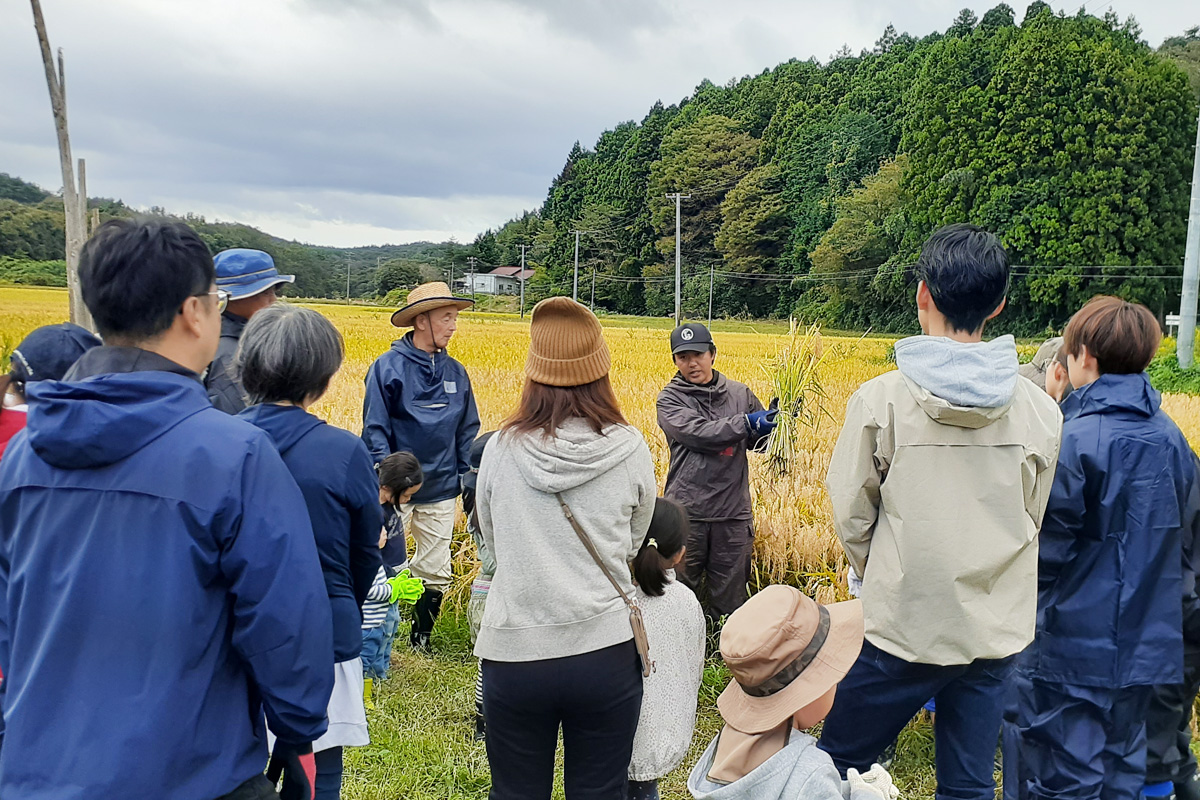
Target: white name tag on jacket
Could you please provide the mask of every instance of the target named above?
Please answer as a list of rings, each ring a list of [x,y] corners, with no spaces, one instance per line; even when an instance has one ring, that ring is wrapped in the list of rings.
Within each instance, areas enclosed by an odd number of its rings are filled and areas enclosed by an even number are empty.
[[[449,394],[457,393],[457,389],[456,382],[452,381],[444,381],[444,391]]]

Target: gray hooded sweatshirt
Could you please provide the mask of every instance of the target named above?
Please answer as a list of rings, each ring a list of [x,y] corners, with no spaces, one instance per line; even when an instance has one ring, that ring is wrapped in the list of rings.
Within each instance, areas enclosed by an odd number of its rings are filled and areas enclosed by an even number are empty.
[[[569,420],[551,438],[535,434],[500,433],[488,445],[480,469],[476,501],[479,526],[485,542],[495,558],[496,566],[475,650],[476,656],[494,661],[521,662],[578,655],[632,640],[627,607],[572,530],[554,494],[561,493],[621,587],[632,597],[633,589],[628,564],[643,543],[652,516],[657,486],[651,454],[638,429],[624,425],[609,426],[599,435],[583,420]]]
[[[955,665],[1009,656],[1025,648],[1033,638],[1037,595],[1038,532],[1053,481],[1062,421],[1058,406],[1045,392],[1019,377],[1015,343],[1007,335],[990,342],[962,343],[939,337],[917,336],[896,343],[897,370],[868,381],[849,399],[844,426],[832,456],[826,483],[834,511],[835,526],[851,565],[861,577],[866,639],[875,646],[908,662]]]
[[[689,775],[688,788],[693,798],[700,800],[791,800],[795,798],[803,800],[880,800],[880,794],[870,789],[851,789],[850,785],[841,779],[829,755],[817,748],[815,739],[810,735],[795,731],[784,748],[748,774],[733,783],[721,784],[709,780],[707,776],[715,756],[718,738],[714,738]]]

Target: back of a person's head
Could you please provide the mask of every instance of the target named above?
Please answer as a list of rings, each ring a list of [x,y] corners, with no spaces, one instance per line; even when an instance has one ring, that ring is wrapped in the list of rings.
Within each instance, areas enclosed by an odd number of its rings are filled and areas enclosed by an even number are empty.
[[[656,498],[651,523],[645,539],[631,565],[634,581],[649,596],[662,596],[669,581],[667,572],[685,545],[690,531],[690,520],[687,511],[680,504],[661,497]]]
[[[186,224],[157,219],[111,220],[100,227],[81,250],[79,272],[81,293],[101,335],[107,340],[138,342],[153,339],[169,329],[186,298],[208,292],[215,279],[212,255],[204,241]]]
[[[236,359],[243,386],[253,403],[293,402],[302,403],[324,394],[330,381],[340,368],[345,353],[341,335],[329,320],[315,310],[281,303],[276,303],[256,313],[247,324],[239,343]]]
[[[1009,285],[1010,267],[1008,254],[994,235],[974,225],[959,223],[944,226],[933,233],[924,244],[914,270],[917,278],[924,282],[938,310],[955,330],[970,333],[978,331],[1004,300]]]
[[[1083,347],[1097,362],[1097,368],[1101,374],[1135,374],[1144,371],[1158,350],[1162,335],[1157,319],[1144,305],[1133,303],[1111,296],[1099,296],[1091,300],[1073,315],[1064,332],[1063,352],[1078,358]]]
[[[397,495],[401,495],[407,490],[424,482],[423,470],[417,458],[413,453],[406,451],[398,451],[387,456],[379,463],[378,473],[380,486],[388,489]]]

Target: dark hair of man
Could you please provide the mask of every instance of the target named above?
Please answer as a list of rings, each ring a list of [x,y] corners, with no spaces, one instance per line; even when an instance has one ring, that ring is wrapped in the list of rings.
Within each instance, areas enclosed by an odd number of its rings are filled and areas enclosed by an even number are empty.
[[[938,310],[954,330],[969,333],[979,331],[989,316],[999,307],[1007,292],[1010,273],[1009,256],[997,238],[992,234],[976,226],[962,223],[947,225],[934,232],[924,244],[914,269],[915,277],[924,281]]]
[[[634,580],[642,591],[651,596],[662,596],[668,581],[666,573],[686,543],[690,529],[690,521],[687,511],[677,503],[660,497],[656,499],[652,520],[646,538],[631,565]]]
[[[388,455],[380,462],[378,473],[380,486],[389,489],[397,498],[413,487],[424,483],[424,474],[419,462],[413,453],[406,451],[400,451]]]
[[[596,433],[613,424],[627,424],[607,375],[598,380],[581,386],[557,387],[526,380],[516,412],[503,423],[502,429],[522,433],[539,432],[550,438],[568,419],[577,418],[585,420]]]
[[[101,336],[111,343],[138,342],[153,339],[171,327],[187,297],[207,294],[215,279],[212,254],[202,239],[186,224],[157,219],[111,220],[100,227],[82,248],[79,265],[81,295],[93,318]]]
[[[1144,371],[1158,350],[1162,334],[1156,318],[1144,305],[1128,302],[1113,296],[1099,296],[1089,301],[1070,320],[1064,332],[1064,342],[1062,350],[1072,356],[1079,357],[1082,346],[1095,358],[1100,374],[1135,374]]]
[[[343,361],[343,343],[341,335],[325,317],[312,309],[278,303],[255,314],[247,324],[239,343],[237,362],[244,388],[253,403],[270,403],[289,402],[299,404],[323,394]]]

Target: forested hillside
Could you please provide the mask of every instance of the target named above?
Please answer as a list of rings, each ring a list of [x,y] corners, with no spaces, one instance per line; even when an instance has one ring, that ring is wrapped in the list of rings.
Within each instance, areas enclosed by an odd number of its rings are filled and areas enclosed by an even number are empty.
[[[472,255],[480,268],[518,263],[521,243],[535,272],[529,299],[570,292],[576,230],[580,233],[580,299],[617,313],[664,315],[673,311],[675,208],[667,193],[682,192],[681,229],[685,313],[706,317],[711,294],[716,316],[795,316],[841,328],[904,331],[913,327],[908,268],[930,230],[950,221],[971,221],[999,233],[1017,263],[1008,309],[997,328],[1031,335],[1059,325],[1087,298],[1102,291],[1140,300],[1160,314],[1177,309],[1200,82],[1200,29],[1193,28],[1152,50],[1132,19],[1056,14],[1044,3],[1033,3],[1021,21],[1002,3],[979,18],[965,9],[945,31],[918,38],[887,28],[870,52],[841,52],[826,62],[794,60],[721,86],[705,81],[677,104],[656,103],[641,121],[626,121],[603,133],[591,148],[575,143],[541,206],[478,236],[474,242],[335,249],[280,240],[251,227],[185,216],[216,250],[238,245],[271,251],[282,271],[296,273],[298,295],[343,297],[349,268],[355,297],[380,296],[438,275],[461,274]],[[43,282],[60,275],[63,242],[61,201],[37,187],[0,174],[0,281]],[[93,199],[103,218],[133,213],[120,201]]]
[[[286,288],[287,293],[310,297],[345,297],[347,269],[350,273],[350,295],[357,298],[381,296],[398,284],[394,276],[401,275],[405,286],[446,275],[452,265],[460,275],[467,262],[469,247],[452,242],[437,244],[422,242],[409,244],[345,248],[321,247],[280,239],[249,226],[235,223],[211,222],[193,214],[179,217],[196,229],[215,253],[231,247],[246,247],[264,250],[272,255],[282,273],[296,275],[296,284]],[[65,287],[64,230],[62,199],[33,184],[0,172],[0,282]],[[101,221],[137,213],[119,200],[89,198],[89,208],[99,210]],[[149,214],[169,216],[164,209],[151,209]]]
[[[687,313],[706,315],[712,275],[716,314],[763,316],[794,314],[844,328],[903,330],[913,325],[906,272],[927,233],[948,221],[972,221],[999,233],[1017,263],[1005,328],[1029,334],[1059,324],[1088,297],[1101,291],[1137,298],[1159,313],[1177,307],[1200,80],[1200,37],[1196,28],[1167,41],[1158,53],[1142,42],[1134,20],[1058,15],[1039,2],[1018,22],[1003,3],[979,18],[965,10],[945,32],[920,39],[887,28],[871,52],[839,54],[827,64],[797,60],[720,87],[706,81],[678,105],[656,104],[640,122],[625,122],[605,132],[591,149],[575,144],[541,208],[479,237],[474,246],[486,262],[511,262],[521,241],[528,243],[544,291],[561,291],[569,284],[576,229],[581,235],[581,294],[587,299],[595,269],[597,305],[628,313],[668,314],[673,308],[675,207],[667,192],[683,192],[681,235]]]

